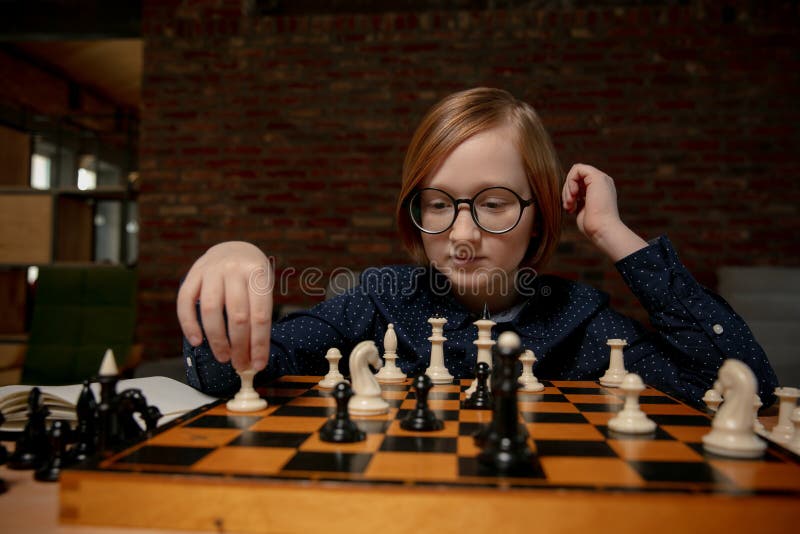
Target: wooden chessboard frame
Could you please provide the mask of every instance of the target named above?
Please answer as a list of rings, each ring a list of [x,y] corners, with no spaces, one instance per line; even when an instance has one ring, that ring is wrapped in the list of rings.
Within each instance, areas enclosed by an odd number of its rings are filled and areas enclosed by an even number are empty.
[[[428,403],[446,420],[444,429],[433,434],[400,430],[399,418],[416,403],[407,384],[384,386],[384,396],[393,407],[388,415],[356,419],[369,436],[365,442],[350,444],[322,443],[317,431],[333,411],[334,399],[315,385],[321,377],[285,377],[261,392],[271,406],[253,414],[232,414],[220,403],[194,411],[160,430],[155,436],[101,461],[93,461],[62,473],[60,521],[69,524],[256,532],[370,531],[407,532],[412,530],[448,532],[503,530],[526,533],[538,529],[573,530],[603,527],[617,531],[739,531],[793,525],[800,519],[800,461],[794,454],[772,444],[763,460],[730,460],[703,453],[700,439],[709,429],[709,416],[649,387],[641,396],[641,406],[659,425],[654,436],[616,436],[604,426],[623,401],[621,393],[592,382],[544,382],[547,388],[538,395],[520,394],[520,412],[537,452],[538,477],[497,477],[483,471],[475,459],[478,452],[470,434],[492,417],[489,411],[460,409],[459,402],[470,381],[432,388]]]

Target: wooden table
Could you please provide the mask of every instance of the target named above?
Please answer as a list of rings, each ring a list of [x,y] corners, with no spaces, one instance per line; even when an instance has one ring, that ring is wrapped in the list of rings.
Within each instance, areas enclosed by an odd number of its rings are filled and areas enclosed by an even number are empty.
[[[0,495],[0,533],[71,534],[159,534],[178,534],[179,531],[167,530],[75,526],[60,525],[58,521],[59,505],[59,483],[45,483],[34,480],[32,471],[27,470],[23,471],[11,470],[4,466],[0,466],[0,476],[5,482],[8,491]],[[4,443],[7,449],[13,450],[13,443]]]

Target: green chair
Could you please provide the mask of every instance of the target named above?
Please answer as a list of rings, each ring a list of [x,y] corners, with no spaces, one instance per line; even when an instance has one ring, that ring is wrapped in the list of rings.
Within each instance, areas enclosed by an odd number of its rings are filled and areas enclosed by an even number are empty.
[[[136,317],[136,271],[116,266],[49,266],[41,268],[36,289],[29,342],[22,372],[22,384],[50,385],[79,383],[97,373],[105,350],[111,347],[120,367],[128,366],[136,351],[133,343]]]

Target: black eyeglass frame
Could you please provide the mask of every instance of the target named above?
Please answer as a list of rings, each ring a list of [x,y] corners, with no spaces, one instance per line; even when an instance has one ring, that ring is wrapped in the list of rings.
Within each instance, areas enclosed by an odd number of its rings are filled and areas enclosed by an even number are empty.
[[[475,224],[482,230],[488,233],[498,235],[510,232],[518,225],[526,208],[534,203],[533,198],[525,200],[518,194],[509,188],[502,186],[490,186],[478,192],[471,198],[463,198],[457,199],[445,191],[435,188],[425,188],[415,191],[408,199],[408,208],[411,221],[421,232],[431,235],[437,235],[446,232],[452,228],[458,216],[459,211],[459,207],[463,202],[469,206],[471,216]],[[512,226],[505,230],[500,231],[490,230],[484,227],[479,221],[476,213],[475,200],[482,194],[491,189],[502,189],[508,191],[518,200],[520,207],[518,218]],[[426,190],[436,191],[442,193],[453,201],[454,208],[452,221],[443,230],[434,232],[423,228],[416,220],[413,207],[415,198],[419,197]]]

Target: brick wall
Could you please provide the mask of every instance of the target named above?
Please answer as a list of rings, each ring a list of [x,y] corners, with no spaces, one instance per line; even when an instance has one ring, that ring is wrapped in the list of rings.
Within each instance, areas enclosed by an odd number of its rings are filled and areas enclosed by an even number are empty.
[[[404,150],[421,115],[446,93],[478,85],[499,86],[534,104],[552,134],[565,167],[578,161],[595,164],[617,179],[623,220],[647,238],[668,233],[687,265],[704,284],[715,285],[714,271],[721,265],[800,265],[797,233],[800,229],[798,66],[798,8],[761,8],[745,1],[721,11],[715,2],[662,7],[616,7],[540,11],[527,9],[393,14],[348,14],[260,17],[247,12],[251,3],[242,0],[170,1],[145,1],[143,23],[145,51],[140,149],[141,183],[140,336],[148,342],[148,357],[177,355],[180,335],[173,306],[179,279],[206,248],[222,240],[245,239],[276,256],[279,272],[313,266],[327,273],[340,265],[354,269],[407,260],[396,239],[392,214]],[[639,317],[643,314],[609,263],[580,236],[570,220],[551,270],[609,291],[620,308]],[[281,303],[310,304],[317,299],[303,295],[294,276]]]

